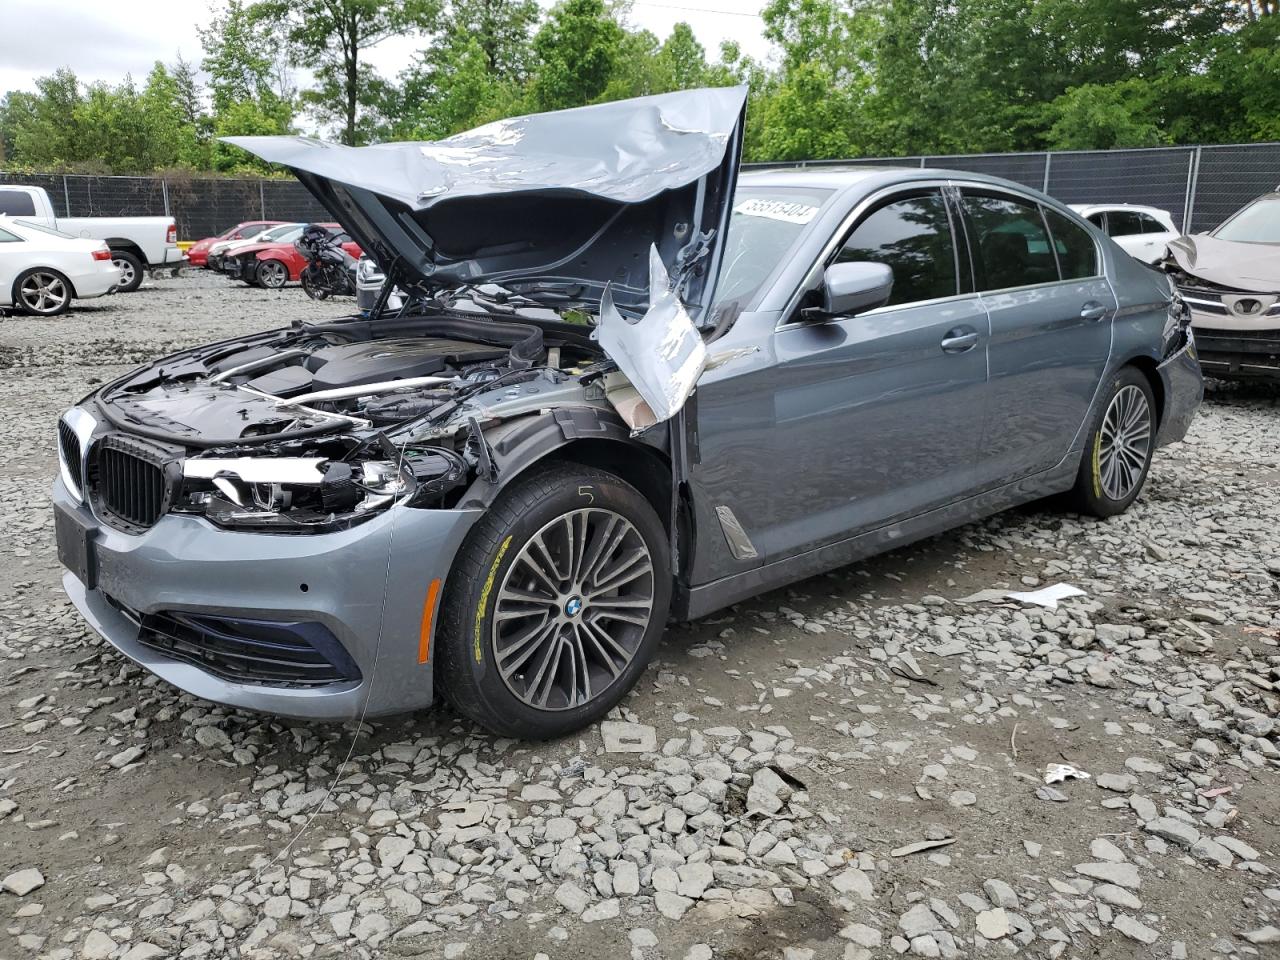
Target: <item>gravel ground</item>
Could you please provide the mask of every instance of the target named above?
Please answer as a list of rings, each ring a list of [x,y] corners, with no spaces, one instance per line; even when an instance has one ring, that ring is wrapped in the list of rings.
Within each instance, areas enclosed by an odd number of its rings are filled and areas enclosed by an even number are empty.
[[[0,328],[1,393],[10,412],[0,427],[0,910],[2,958],[252,957],[680,958],[1079,957],[1275,956],[1280,938],[1280,728],[1280,390],[1215,388],[1186,442],[1159,452],[1147,490],[1126,516],[1099,523],[1041,508],[1021,510],[759,598],[704,621],[672,627],[653,667],[614,719],[565,742],[535,745],[491,738],[444,711],[350,726],[297,723],[229,711],[184,695],[133,667],[87,629],[60,592],[48,500],[57,412],[124,365],[207,340],[343,309],[310,302],[296,288],[268,294],[202,276],[150,281],[139,293],[91,303],[56,321],[6,320]],[[1026,589],[1061,581],[1086,591],[1052,611],[973,593]],[[1045,765],[1062,763],[1091,775],[1045,786]]]

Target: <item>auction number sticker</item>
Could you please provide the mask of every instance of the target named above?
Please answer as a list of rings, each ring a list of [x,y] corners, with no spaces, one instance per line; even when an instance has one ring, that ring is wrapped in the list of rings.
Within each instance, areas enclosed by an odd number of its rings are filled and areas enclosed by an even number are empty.
[[[802,203],[778,200],[771,200],[760,198],[752,198],[739,203],[732,209],[735,214],[758,217],[799,224],[808,224],[818,212],[818,207]]]

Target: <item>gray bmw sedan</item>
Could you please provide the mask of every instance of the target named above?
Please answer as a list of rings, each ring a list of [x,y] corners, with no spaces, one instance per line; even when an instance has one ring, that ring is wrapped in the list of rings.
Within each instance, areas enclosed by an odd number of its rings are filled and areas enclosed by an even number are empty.
[[[559,737],[601,718],[636,684],[670,619],[696,618],[753,595],[1037,498],[1058,494],[1073,509],[1106,518],[1138,498],[1157,447],[1185,435],[1202,393],[1187,312],[1165,276],[1139,263],[1056,200],[1010,182],[958,171],[889,167],[754,172],[738,177],[745,89],[690,91],[503,121],[438,142],[351,148],[298,138],[238,138],[234,143],[294,172],[387,277],[370,315],[295,325],[175,353],[106,384],[62,415],[53,498],[65,589],[88,622],[124,654],[185,691],[225,704],[298,717],[338,719],[421,709],[440,694],[492,732],[523,738]]]

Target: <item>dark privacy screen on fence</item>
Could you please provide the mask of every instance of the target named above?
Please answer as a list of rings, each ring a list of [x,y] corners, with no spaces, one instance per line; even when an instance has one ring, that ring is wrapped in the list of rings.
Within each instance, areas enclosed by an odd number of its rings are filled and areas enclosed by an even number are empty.
[[[266,219],[288,221],[307,221],[332,219],[300,184],[292,180],[246,180],[211,178],[178,178],[40,175],[0,173],[0,183],[17,183],[43,187],[48,193],[57,217],[174,216],[180,240],[195,240],[216,234],[244,220]]]
[[[933,156],[751,165],[758,167],[896,165],[941,167],[1002,177],[1044,191],[1066,203],[1125,202],[1152,205],[1171,211],[1175,223],[1192,233],[1211,229],[1249,200],[1280,185],[1280,143],[1101,151]],[[57,216],[130,216],[169,215],[176,218],[180,240],[195,240],[218,233],[244,220],[321,221],[331,218],[300,184],[291,180],[80,176],[0,173],[0,181],[41,186],[48,191]]]

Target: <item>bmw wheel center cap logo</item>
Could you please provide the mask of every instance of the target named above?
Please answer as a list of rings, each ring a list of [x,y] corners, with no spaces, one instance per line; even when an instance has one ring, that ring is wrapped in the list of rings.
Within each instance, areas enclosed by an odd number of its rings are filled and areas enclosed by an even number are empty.
[[[564,609],[566,616],[573,617],[578,615],[583,609],[583,602],[580,597],[574,596],[569,599],[565,602]]]

